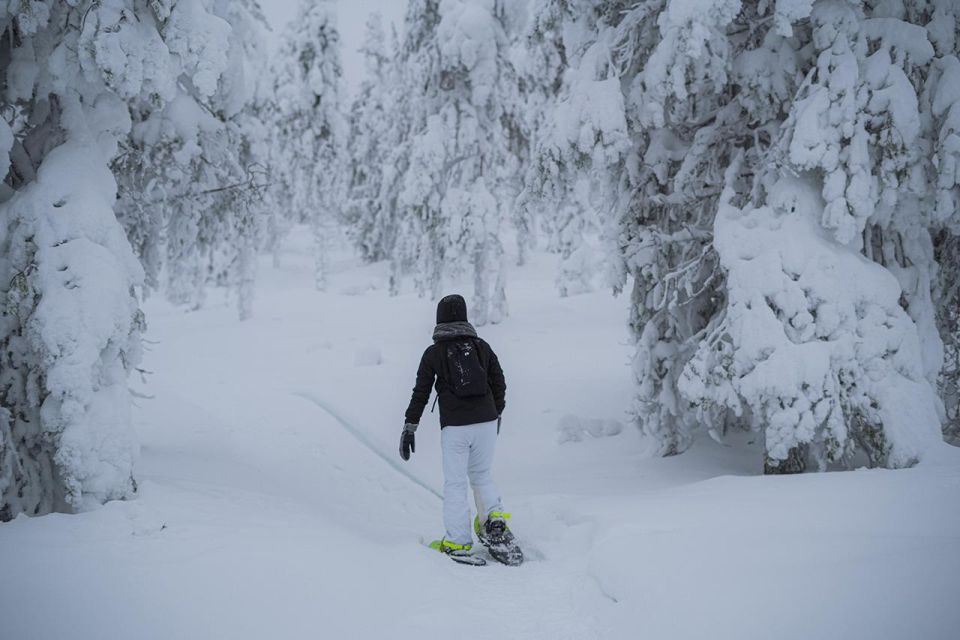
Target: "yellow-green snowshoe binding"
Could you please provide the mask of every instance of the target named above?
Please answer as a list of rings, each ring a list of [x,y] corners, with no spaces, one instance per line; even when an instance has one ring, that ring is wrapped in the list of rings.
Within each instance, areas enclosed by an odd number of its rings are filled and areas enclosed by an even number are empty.
[[[494,511],[489,514],[485,523],[481,526],[478,515],[474,521],[474,529],[481,543],[486,547],[493,558],[502,563],[509,566],[517,566],[523,563],[524,558],[522,551],[516,542],[514,536],[506,524],[506,520],[510,517],[510,513]]]
[[[486,564],[485,559],[472,553],[472,544],[460,544],[444,539],[435,540],[428,545],[429,548],[439,551],[447,556],[455,562],[475,566],[482,566]]]

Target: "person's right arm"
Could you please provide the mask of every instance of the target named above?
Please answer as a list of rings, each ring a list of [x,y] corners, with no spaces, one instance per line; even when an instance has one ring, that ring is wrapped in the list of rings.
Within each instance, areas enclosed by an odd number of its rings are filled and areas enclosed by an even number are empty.
[[[416,382],[412,392],[412,396],[407,410],[405,416],[406,423],[413,424],[419,424],[423,412],[429,400],[431,391],[435,378],[435,372],[430,359],[431,346],[427,348],[424,353],[417,371]]]

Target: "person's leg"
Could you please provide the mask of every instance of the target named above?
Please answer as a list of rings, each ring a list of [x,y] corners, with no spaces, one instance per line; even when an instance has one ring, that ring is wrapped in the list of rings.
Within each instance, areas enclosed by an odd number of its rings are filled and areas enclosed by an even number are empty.
[[[470,514],[467,496],[468,475],[467,471],[470,452],[470,435],[466,427],[449,426],[441,430],[442,461],[444,481],[443,513],[446,539],[459,544],[472,543],[473,538],[470,523]]]
[[[491,511],[501,511],[502,507],[500,494],[493,480],[491,470],[493,462],[497,438],[496,421],[482,423],[470,426],[472,433],[468,470],[470,483],[473,489],[479,520],[483,523]]]

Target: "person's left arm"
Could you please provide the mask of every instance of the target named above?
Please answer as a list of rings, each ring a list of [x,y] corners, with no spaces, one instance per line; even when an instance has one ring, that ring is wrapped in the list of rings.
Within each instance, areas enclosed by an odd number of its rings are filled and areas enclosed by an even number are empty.
[[[490,355],[487,369],[488,383],[493,394],[496,408],[498,415],[502,414],[505,407],[505,398],[506,386],[504,373],[497,357],[491,346],[487,345],[489,350]]]

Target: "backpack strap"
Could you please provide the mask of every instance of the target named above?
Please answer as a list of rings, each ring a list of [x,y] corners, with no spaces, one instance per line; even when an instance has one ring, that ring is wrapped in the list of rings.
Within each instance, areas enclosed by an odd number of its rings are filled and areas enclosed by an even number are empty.
[[[441,349],[440,358],[440,370],[437,377],[439,382],[442,382],[442,385],[438,386],[436,395],[430,412],[433,413],[439,398],[441,392],[449,387],[448,359],[446,343],[449,341],[441,341],[435,343],[436,348]]]
[[[441,370],[439,373],[443,375],[438,376],[442,381],[444,390],[451,388],[449,368],[449,355],[448,350],[450,341],[449,340],[438,343],[442,348],[441,357]],[[441,390],[438,388],[438,398]]]

